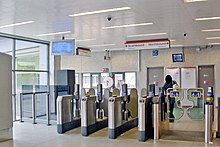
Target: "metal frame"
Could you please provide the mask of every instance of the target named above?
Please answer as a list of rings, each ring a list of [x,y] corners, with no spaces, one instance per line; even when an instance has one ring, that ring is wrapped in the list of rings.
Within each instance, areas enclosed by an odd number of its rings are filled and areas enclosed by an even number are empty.
[[[90,88],[93,88],[92,84],[93,86],[92,76],[94,75],[98,75],[98,84],[102,83],[101,82],[101,73],[90,73]]]
[[[47,81],[48,91],[50,91],[50,85],[49,87],[50,79],[50,67],[49,63],[50,59],[49,54],[50,53],[49,48],[50,43],[51,42],[47,41],[36,39],[20,36],[3,33],[0,33],[0,37],[5,38],[11,39],[13,40],[12,45],[13,43],[12,52],[12,83],[13,85],[12,98],[14,106],[13,116],[13,121],[19,121],[16,118],[17,111],[16,110],[16,96],[17,98],[16,89],[16,72],[32,72],[47,73]],[[25,41],[30,42],[37,43],[45,45],[47,45],[47,70],[16,70],[16,41],[19,41],[17,40],[21,41]],[[47,103],[47,113],[50,114],[50,103],[49,96],[48,94]],[[48,114],[47,123],[48,124],[49,124],[50,118]],[[20,121],[22,121],[21,119]],[[21,105],[21,102],[20,103]]]

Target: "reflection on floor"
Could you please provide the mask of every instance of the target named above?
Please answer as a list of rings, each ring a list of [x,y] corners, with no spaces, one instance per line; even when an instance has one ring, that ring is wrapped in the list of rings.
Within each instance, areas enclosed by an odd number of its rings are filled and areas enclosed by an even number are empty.
[[[164,140],[171,140],[188,141],[192,141],[203,142],[204,140],[204,120],[191,120],[187,115],[187,110],[185,107],[183,117],[178,120],[174,120],[176,121],[174,123],[170,123],[170,129],[169,131],[162,134],[161,139]],[[200,111],[197,112],[200,113]]]
[[[87,137],[82,137],[80,133],[80,128],[75,129],[64,134],[63,135],[57,134],[55,125],[49,126],[49,127],[44,124],[38,124],[34,125],[30,123],[23,123],[16,122],[14,125],[14,140],[12,140],[0,143],[0,147],[147,147],[160,147],[158,146],[167,147],[173,147],[180,146],[184,147],[193,146],[207,146],[201,141],[193,141],[163,140],[163,139],[156,142],[152,140],[148,140],[147,142],[142,143],[137,141],[137,127],[123,134],[119,137],[117,139],[113,140],[108,139],[107,134],[107,130],[106,128]],[[217,139],[212,146],[220,146],[220,139]]]

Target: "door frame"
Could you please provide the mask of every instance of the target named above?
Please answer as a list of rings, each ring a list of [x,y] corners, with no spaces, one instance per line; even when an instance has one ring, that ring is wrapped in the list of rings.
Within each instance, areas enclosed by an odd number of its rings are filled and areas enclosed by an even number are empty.
[[[215,83],[215,78],[216,72],[215,74],[216,70],[216,65],[215,64],[212,64],[208,65],[198,65],[197,68],[197,76],[198,74],[197,79],[197,84],[199,88],[199,67],[208,67],[213,66],[214,72],[214,79],[213,84],[214,88],[215,86],[216,81]]]
[[[147,78],[146,82],[146,86],[150,85],[149,84],[149,69],[154,69],[161,68],[162,70],[162,67],[164,72],[163,73],[164,77],[165,75],[165,67],[163,66],[156,66],[154,67],[146,67],[147,73],[146,71],[147,75],[146,73],[146,80]]]

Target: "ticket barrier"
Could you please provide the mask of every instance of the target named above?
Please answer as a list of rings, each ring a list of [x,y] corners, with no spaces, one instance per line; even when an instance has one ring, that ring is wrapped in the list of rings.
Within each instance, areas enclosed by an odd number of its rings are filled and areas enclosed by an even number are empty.
[[[213,131],[212,133],[213,128],[211,127],[213,127],[214,113],[214,108],[213,106],[214,102],[213,87],[208,87],[207,97],[205,99],[205,143],[211,143],[213,139]]]
[[[74,95],[75,96],[70,95],[60,96],[58,96],[57,101],[57,132],[60,134],[66,133],[65,132],[78,127],[81,125],[80,111],[79,104],[80,97],[79,96],[79,84],[75,84]]]
[[[92,88],[90,88],[89,93],[82,97],[81,108],[81,132],[82,136],[87,136],[97,131],[106,127],[107,127],[108,123],[108,119],[107,118],[104,114],[104,110],[100,107],[102,106],[101,104],[103,101],[102,91],[102,87],[98,85],[98,86],[97,96],[95,96],[95,90]]]
[[[153,138],[153,124],[152,107],[152,98],[154,97],[147,97],[147,89],[145,88],[144,87],[141,91],[142,98],[139,100],[138,105],[138,140],[141,142],[143,142],[147,140],[148,139]]]
[[[137,110],[138,100],[137,90],[135,88],[131,89],[130,94],[130,101],[127,94],[126,86],[125,86],[122,92],[123,92],[122,96],[117,96],[119,95],[117,91],[117,90],[114,89],[113,93],[113,97],[110,97],[109,99],[108,106],[108,135],[110,139],[114,139],[116,138],[123,133],[137,126],[138,124]]]
[[[169,103],[168,105],[167,113],[169,114],[167,118],[171,119],[178,120],[184,115],[184,110],[185,108],[181,105],[181,101],[185,98],[188,98],[187,99],[187,100],[192,102],[192,106],[186,108],[187,116],[193,121],[204,121],[205,125],[205,129],[204,133],[205,137],[204,143],[208,143],[212,142],[212,130],[214,114],[213,109],[213,88],[209,86],[207,98],[206,97],[204,102],[204,90],[201,88],[193,88],[187,89],[187,95],[188,96],[184,97],[184,93],[182,89],[174,89],[172,88],[167,90],[167,100],[168,104],[170,100],[170,98],[174,98],[175,99],[174,112],[173,111],[174,118],[170,118],[170,107],[169,109],[170,104]],[[163,128],[164,131],[169,129],[169,122],[167,127],[161,127],[162,122],[160,118],[159,119],[160,114],[159,114],[161,109],[159,108],[160,104],[159,105],[160,101],[157,101],[154,97],[153,104],[153,120],[154,136],[154,140],[158,140],[163,132],[162,129]]]
[[[143,97],[142,95],[142,99],[139,100],[138,110],[139,114],[138,135],[138,140],[141,142],[143,142],[151,138],[155,140],[158,140],[161,134],[169,129],[169,123],[167,117],[164,119],[161,118],[161,98],[158,96],[153,96]]]
[[[80,117],[73,117],[73,104],[72,106],[73,96],[71,95],[68,95],[64,96],[58,96],[57,101],[57,132],[60,134],[62,134],[72,129],[80,126]]]

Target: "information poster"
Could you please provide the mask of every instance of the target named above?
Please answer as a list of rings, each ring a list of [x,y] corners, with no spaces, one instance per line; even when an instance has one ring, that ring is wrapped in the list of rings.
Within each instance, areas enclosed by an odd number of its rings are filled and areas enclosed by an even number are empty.
[[[181,88],[196,88],[196,68],[194,67],[188,67],[190,68],[185,67],[183,68],[181,68]]]
[[[196,68],[194,67],[183,67],[185,68],[181,68],[181,88],[185,89],[192,88],[196,88]],[[183,91],[185,92],[184,95],[185,97],[183,101],[182,102],[182,106],[191,106],[193,105],[191,101],[190,101],[186,98],[187,96],[187,91]],[[194,99],[194,105],[197,106],[198,104],[197,99]]]
[[[172,79],[176,81],[178,85],[181,85],[180,80],[180,68],[166,68],[166,73],[164,74],[169,75],[171,75]]]

